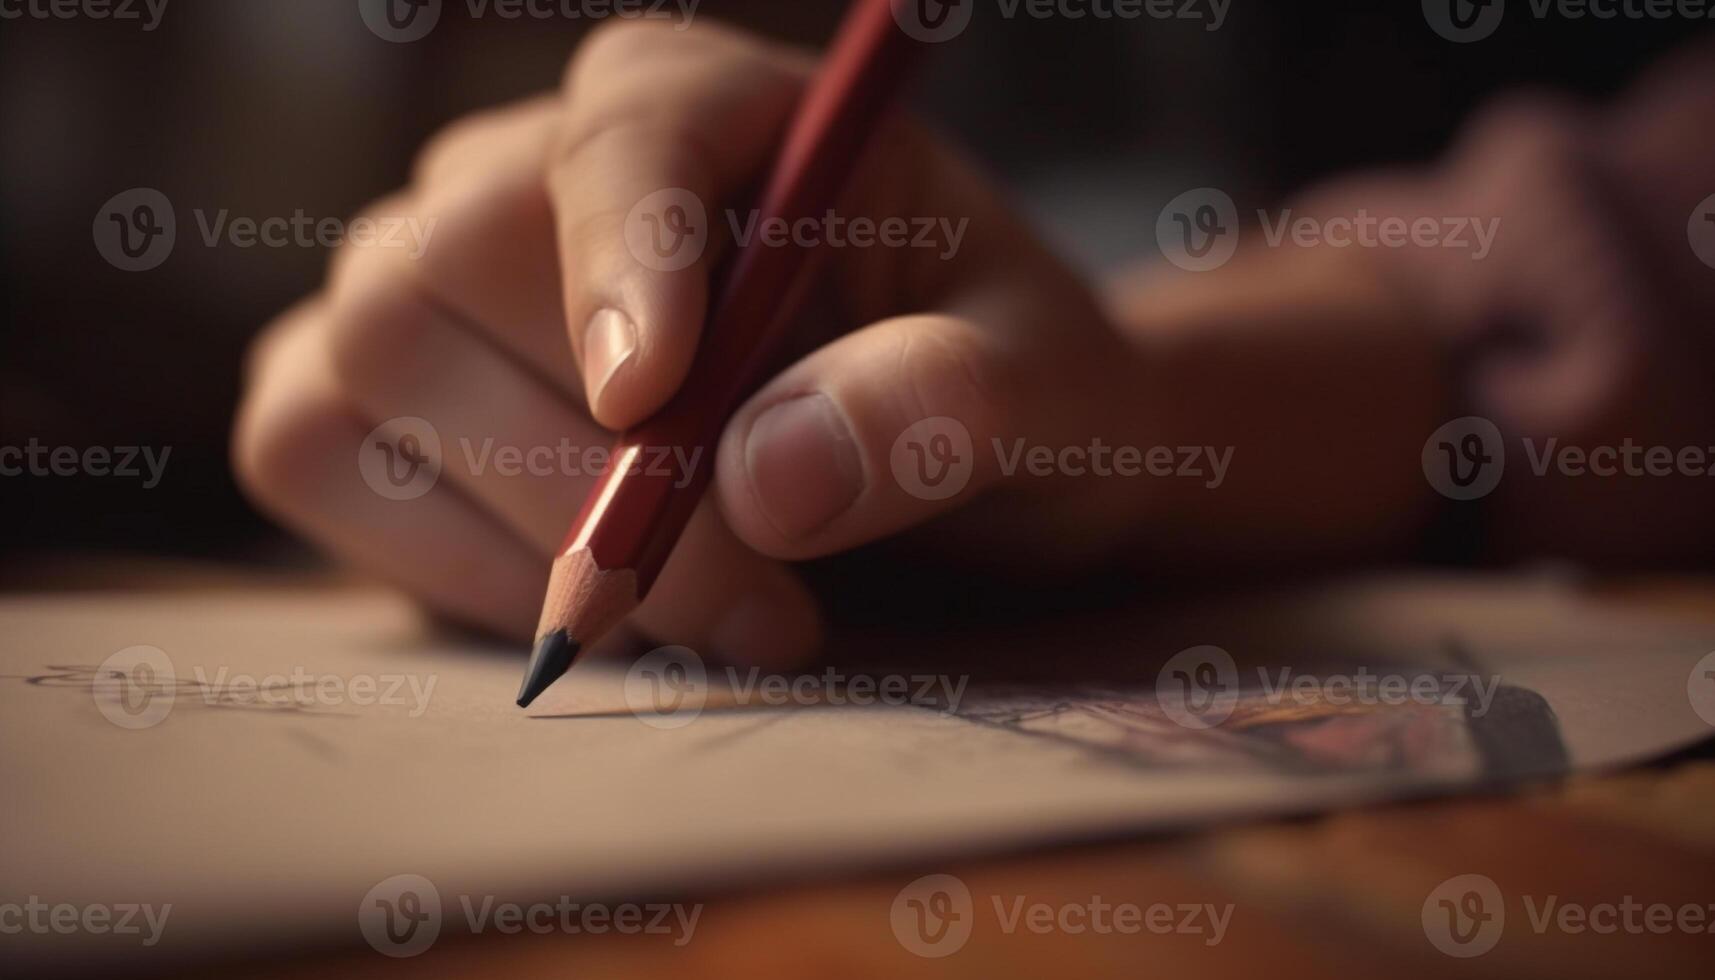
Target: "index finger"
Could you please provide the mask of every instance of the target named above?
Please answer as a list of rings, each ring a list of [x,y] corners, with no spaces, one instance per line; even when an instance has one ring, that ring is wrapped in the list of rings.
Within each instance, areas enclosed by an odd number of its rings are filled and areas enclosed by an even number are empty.
[[[612,429],[624,429],[660,409],[682,383],[692,361],[709,302],[709,275],[720,230],[716,204],[751,182],[770,155],[775,140],[791,113],[807,72],[803,59],[726,30],[700,28],[684,31],[645,23],[616,25],[599,31],[574,57],[565,85],[566,125],[549,167],[548,185],[555,212],[568,326],[595,420]]]

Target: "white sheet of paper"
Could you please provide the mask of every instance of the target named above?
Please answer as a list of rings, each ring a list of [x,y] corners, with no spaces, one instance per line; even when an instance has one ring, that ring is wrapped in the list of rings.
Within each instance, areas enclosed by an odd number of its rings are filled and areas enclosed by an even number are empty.
[[[1478,742],[1516,742],[1504,726],[1481,736],[1457,698],[1407,714],[1240,712],[1209,733],[1166,721],[1152,682],[1164,660],[1198,641],[1231,649],[1250,705],[1284,664],[1362,665],[1445,665],[1449,634],[1504,688],[1522,690],[1532,736],[1556,738],[1575,769],[1611,766],[1669,751],[1710,735],[1715,713],[1715,627],[1619,615],[1537,582],[1456,579],[1363,582],[1236,604],[1220,599],[1192,609],[1023,637],[1016,643],[1089,653],[1089,663],[1126,663],[1134,680],[1024,686],[972,680],[949,713],[945,687],[934,704],[783,706],[722,707],[726,676],[714,668],[709,706],[679,728],[640,721],[624,667],[582,664],[527,712],[513,706],[524,653],[435,637],[393,596],[303,592],[13,597],[0,601],[0,783],[7,787],[5,832],[0,837],[0,902],[172,904],[153,956],[183,960],[360,942],[358,908],[376,882],[409,872],[435,884],[451,931],[462,927],[460,900],[673,896],[757,879],[1336,806],[1508,779]],[[0,935],[0,957],[33,965],[80,965],[137,955],[138,937],[25,932]],[[102,663],[138,645],[165,653],[165,668],[141,653]],[[1063,674],[1082,678],[1082,660],[1069,656]],[[914,661],[934,675],[933,649]]]

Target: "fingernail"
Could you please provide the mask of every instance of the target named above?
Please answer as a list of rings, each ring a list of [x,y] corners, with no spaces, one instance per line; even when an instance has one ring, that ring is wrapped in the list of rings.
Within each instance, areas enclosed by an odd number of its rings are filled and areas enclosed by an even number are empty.
[[[770,407],[753,422],[746,443],[746,467],[753,487],[766,517],[783,536],[797,538],[819,529],[841,515],[856,501],[864,486],[863,468],[857,445],[844,418],[829,398],[819,393],[798,397]]]
[[[592,412],[597,412],[603,393],[616,374],[631,358],[637,346],[637,330],[630,318],[620,311],[605,307],[591,318],[586,331],[584,349],[584,381]]]

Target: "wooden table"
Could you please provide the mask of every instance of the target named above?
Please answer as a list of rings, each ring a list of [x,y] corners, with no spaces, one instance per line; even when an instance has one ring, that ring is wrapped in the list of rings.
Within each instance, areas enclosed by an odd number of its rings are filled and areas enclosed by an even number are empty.
[[[1236,827],[1193,835],[976,862],[955,862],[750,894],[708,897],[693,941],[679,949],[657,936],[523,936],[442,943],[416,959],[390,962],[369,951],[278,965],[269,976],[365,976],[381,973],[439,976],[828,978],[913,977],[1152,978],[1539,977],[1557,980],[1715,976],[1715,935],[1535,932],[1523,896],[1591,906],[1632,898],[1643,904],[1715,906],[1715,760],[1687,757],[1647,770],[1578,780],[1505,798],[1387,806],[1294,822]],[[1230,924],[1222,941],[1210,947],[1200,936],[1003,932],[989,906],[992,898],[1051,903],[1233,903]],[[978,907],[970,941],[949,957],[927,960],[907,951],[894,936],[889,913],[895,896],[922,873],[951,873],[966,882]],[[1440,882],[1472,871],[1492,877],[1506,898],[1502,938],[1489,952],[1471,959],[1451,959],[1430,946],[1421,919],[1424,900]]]

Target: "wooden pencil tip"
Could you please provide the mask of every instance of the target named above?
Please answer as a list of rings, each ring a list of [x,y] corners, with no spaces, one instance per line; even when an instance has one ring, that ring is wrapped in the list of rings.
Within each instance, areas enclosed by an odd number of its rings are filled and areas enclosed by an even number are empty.
[[[536,631],[537,644],[518,697],[519,706],[526,706],[567,671],[582,649],[593,647],[606,633],[621,622],[638,604],[637,575],[630,569],[601,571],[587,549],[560,556],[551,568],[542,615]]]
[[[517,698],[518,707],[527,707],[544,691],[568,671],[578,652],[578,644],[573,641],[565,630],[554,630],[538,639]]]

